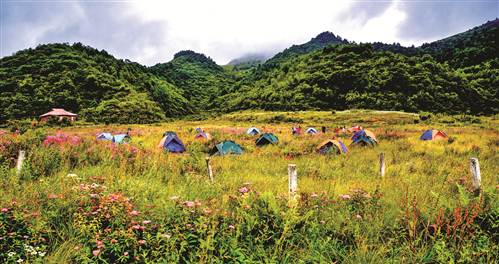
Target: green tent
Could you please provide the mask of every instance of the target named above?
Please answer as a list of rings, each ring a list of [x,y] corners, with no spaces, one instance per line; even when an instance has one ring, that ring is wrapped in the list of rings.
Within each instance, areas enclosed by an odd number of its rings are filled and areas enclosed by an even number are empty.
[[[278,142],[278,137],[271,133],[265,133],[261,135],[255,142],[257,146],[261,146],[269,144],[277,144]]]
[[[210,155],[219,155],[236,154],[238,155],[243,153],[243,151],[240,145],[239,145],[233,141],[223,141],[223,142],[216,144],[214,148],[210,151]]]

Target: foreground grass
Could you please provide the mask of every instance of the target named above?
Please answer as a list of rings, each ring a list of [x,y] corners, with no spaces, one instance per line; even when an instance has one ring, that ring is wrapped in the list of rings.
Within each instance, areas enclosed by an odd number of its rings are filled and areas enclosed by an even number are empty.
[[[28,148],[27,164],[20,176],[6,165],[1,173],[0,205],[8,211],[3,214],[0,229],[3,262],[13,262],[21,259],[33,262],[279,262],[326,262],[363,263],[398,262],[471,262],[494,263],[498,257],[497,225],[498,217],[497,189],[499,165],[497,119],[481,118],[468,125],[464,117],[434,117],[431,121],[415,123],[416,115],[393,112],[347,111],[338,113],[324,112],[270,113],[242,112],[202,121],[183,121],[154,125],[76,127],[63,129],[64,134],[80,136],[84,141],[78,145],[44,146],[36,141],[37,133],[33,132],[15,140],[15,146]],[[349,155],[323,156],[315,153],[316,144],[334,134],[292,137],[289,128],[295,124],[318,127],[322,126],[335,127],[359,124],[374,131],[381,141],[377,148],[351,148]],[[212,157],[215,181],[210,183],[206,172],[205,153],[212,143],[231,138],[245,148],[243,156]],[[164,153],[156,147],[163,132],[168,130],[176,131],[189,149],[186,154],[176,155]],[[244,132],[251,124],[275,134],[280,138],[279,146],[254,147],[255,137],[246,136]],[[94,140],[96,133],[125,131],[128,127],[132,128],[132,146],[115,146]],[[297,165],[301,197],[294,205],[288,202],[287,166],[290,162]],[[479,157],[482,174],[483,193],[478,197],[471,191],[469,157]],[[453,139],[449,141],[423,142],[418,139],[423,130],[431,127],[443,130]],[[193,140],[195,127],[202,127],[214,136],[213,142],[201,142]],[[378,157],[381,152],[385,153],[387,165],[385,178],[379,178]],[[32,255],[25,245],[38,245],[44,256]],[[338,135],[346,144],[350,144],[349,135]],[[4,150],[4,157],[15,152]]]

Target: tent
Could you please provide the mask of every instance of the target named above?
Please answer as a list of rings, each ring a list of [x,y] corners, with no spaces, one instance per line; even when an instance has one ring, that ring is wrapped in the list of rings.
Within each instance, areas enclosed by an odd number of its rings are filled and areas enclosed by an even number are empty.
[[[243,151],[240,145],[239,145],[233,141],[224,141],[222,142],[215,145],[215,146],[210,152],[211,155],[219,155],[236,154],[238,155],[243,153]]]
[[[164,136],[160,142],[161,143],[157,146],[169,152],[176,153],[181,153],[185,151],[186,149],[183,143],[174,132],[169,134]]]
[[[307,128],[306,133],[309,134],[317,134],[318,132],[315,128],[311,127],[309,128]]]
[[[165,137],[171,135],[177,136],[176,132],[171,131],[167,131],[163,133],[163,137]]]
[[[355,133],[360,131],[363,130],[362,126],[356,125],[358,126],[353,126],[348,129],[347,131],[351,133]]]
[[[209,140],[211,139],[211,135],[209,133],[205,132],[199,132],[195,137],[195,139],[204,139]]]
[[[301,127],[293,127],[292,130],[292,135],[297,135],[295,136],[300,135],[301,135],[302,131]]]
[[[420,140],[433,140],[444,139],[448,137],[444,132],[438,130],[432,129],[428,129],[430,130],[427,130],[421,135]]]
[[[351,138],[353,142],[352,141],[351,145],[373,146],[374,146],[378,143],[374,133],[368,130],[362,129],[354,134]]]
[[[256,127],[250,127],[247,131],[246,133],[249,135],[253,135],[253,136],[261,133],[260,132]]]
[[[110,133],[104,132],[97,135],[97,137],[98,140],[108,140],[112,141],[113,139],[113,135]]]
[[[337,154],[344,154],[348,153],[348,150],[346,146],[342,141],[333,139],[331,139],[321,142],[317,148],[317,151],[322,154],[333,153],[333,152]]]
[[[261,146],[269,144],[277,144],[278,142],[278,137],[271,133],[265,133],[261,135],[255,142],[257,146]]]
[[[123,143],[127,143],[131,141],[131,137],[127,134],[116,134],[118,135],[114,135],[112,139],[112,142],[120,144]]]

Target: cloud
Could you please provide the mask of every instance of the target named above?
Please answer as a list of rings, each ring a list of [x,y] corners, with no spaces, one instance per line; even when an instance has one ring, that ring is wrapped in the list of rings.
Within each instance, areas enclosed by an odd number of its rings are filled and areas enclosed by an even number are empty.
[[[168,61],[180,50],[189,49],[206,54],[222,65],[245,54],[258,53],[274,54],[293,44],[302,44],[323,31],[330,31],[347,39],[359,42],[381,41],[386,42],[399,42],[406,45],[417,44],[455,34],[497,16],[497,2],[442,1],[438,2],[385,0],[380,1],[282,0],[254,0],[250,1],[236,0],[185,0],[157,1],[153,0],[119,1],[2,1],[1,20],[2,32],[1,55],[6,56],[18,50],[44,43],[59,42],[81,42],[99,49],[104,49],[119,58],[125,58],[148,65]]]

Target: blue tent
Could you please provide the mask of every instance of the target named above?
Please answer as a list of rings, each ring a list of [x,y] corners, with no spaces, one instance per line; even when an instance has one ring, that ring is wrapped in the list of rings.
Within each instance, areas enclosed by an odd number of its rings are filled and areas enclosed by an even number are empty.
[[[112,141],[113,139],[113,135],[110,133],[105,132],[103,133],[98,134],[97,139],[100,140],[108,140]]]
[[[260,134],[260,131],[255,127],[251,127],[247,130],[247,134],[250,135],[255,135]]]
[[[428,129],[430,130],[427,130],[421,135],[420,140],[428,140],[443,139],[447,138],[447,135],[443,132],[438,130],[432,129]]]
[[[211,155],[221,155],[232,154],[236,154],[238,155],[243,153],[243,151],[240,145],[239,145],[233,141],[225,141],[215,145],[215,146],[210,152]]]
[[[355,133],[351,138],[353,142],[352,141],[351,145],[373,146],[374,146],[378,143],[376,137],[373,132],[364,129]]]
[[[114,135],[112,139],[112,142],[120,144],[123,143],[127,143],[131,141],[131,137],[129,135],[125,134],[117,134],[119,135]]]
[[[307,128],[306,133],[309,134],[317,134],[318,132],[315,128],[309,127],[311,128]]]
[[[178,137],[176,134],[171,134],[167,136],[166,135],[166,139],[164,139],[163,147],[166,151],[174,153],[180,153],[185,152],[186,149],[183,143]]]
[[[278,137],[271,133],[265,133],[261,135],[255,142],[257,146],[261,146],[269,144],[278,144]]]

